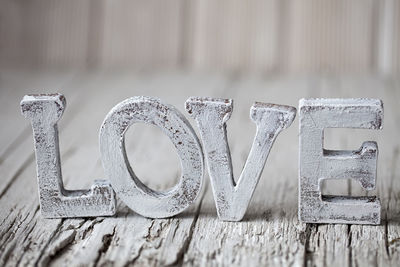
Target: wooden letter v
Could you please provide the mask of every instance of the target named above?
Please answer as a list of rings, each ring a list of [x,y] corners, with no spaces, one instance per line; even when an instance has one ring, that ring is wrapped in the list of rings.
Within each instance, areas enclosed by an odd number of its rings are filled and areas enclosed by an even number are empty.
[[[187,100],[185,106],[187,111],[197,122],[199,128],[205,154],[206,158],[218,215],[221,220],[228,221],[240,221],[243,217],[259,180],[270,150],[277,135],[284,129],[290,126],[294,119],[297,111],[294,107],[262,103],[255,103],[250,110],[250,118],[255,122],[257,129],[252,147],[243,170],[236,185],[233,175],[232,164],[226,133],[226,123],[232,113],[233,105],[233,101],[228,99],[200,98],[196,98],[192,97]]]

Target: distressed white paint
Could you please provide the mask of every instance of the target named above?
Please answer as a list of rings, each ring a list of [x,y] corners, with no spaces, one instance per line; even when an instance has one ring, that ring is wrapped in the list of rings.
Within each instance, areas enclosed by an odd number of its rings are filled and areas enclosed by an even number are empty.
[[[304,222],[315,223],[342,223],[365,224],[380,224],[381,208],[380,201],[374,197],[322,196],[320,186],[323,179],[355,179],[366,191],[375,189],[378,148],[376,142],[364,142],[358,151],[337,151],[325,150],[323,146],[324,128],[349,128],[382,129],[383,119],[383,102],[376,99],[301,99],[299,103],[300,121],[299,186],[299,219]]]
[[[205,152],[215,201],[218,215],[221,220],[228,221],[240,221],[243,217],[259,180],[269,153],[274,141],[279,133],[284,129],[290,126],[296,115],[296,110],[294,107],[262,103],[255,103],[250,110],[250,119],[258,126],[251,150],[243,170],[237,183],[235,182],[233,174],[231,157],[226,132],[226,124],[232,113],[233,105],[233,101],[228,99],[204,98],[199,98],[191,97],[186,102],[186,109],[191,116],[196,119],[200,132]]]
[[[36,157],[38,183],[41,212],[44,218],[80,217],[103,216],[114,215],[116,203],[114,191],[108,181],[100,180],[95,181],[90,190],[86,190],[72,191],[64,189],[62,179],[57,122],[61,117],[65,108],[66,102],[64,96],[58,94],[48,95],[26,95],[21,102],[21,107],[23,115],[31,121],[33,133]]]
[[[320,76],[309,75],[304,78],[282,77],[270,80],[263,76],[245,75],[239,79],[230,80],[231,76],[182,73],[162,73],[103,72],[80,73],[75,78],[62,80],[56,71],[41,71],[29,72],[19,70],[2,71],[0,87],[0,121],[12,121],[0,130],[2,137],[12,130],[14,135],[2,141],[14,144],[0,159],[1,186],[5,188],[0,195],[0,266],[83,266],[128,266],[180,265],[191,266],[304,266],[397,266],[400,261],[400,227],[399,223],[400,199],[397,195],[400,191],[399,122],[400,84],[384,77]],[[66,172],[62,178],[65,186],[77,185],[89,188],[91,177],[104,177],[100,161],[96,161],[98,146],[96,131],[109,108],[134,92],[139,95],[156,95],[178,107],[187,99],[183,95],[195,95],[201,91],[202,95],[218,96],[226,94],[227,86],[236,89],[228,92],[235,101],[235,117],[248,118],[249,102],[255,99],[271,99],[277,103],[297,103],[300,98],[309,95],[322,96],[337,95],[349,97],[369,96],[382,99],[385,104],[385,130],[374,134],[379,145],[379,164],[377,185],[382,204],[382,225],[313,224],[299,223],[297,216],[298,131],[292,127],[284,131],[275,142],[264,171],[268,176],[260,180],[246,214],[246,219],[243,223],[220,222],[217,217],[211,187],[204,186],[206,194],[201,194],[195,204],[180,215],[169,219],[150,220],[137,215],[119,202],[118,217],[44,220],[38,212],[37,181],[31,176],[34,171],[32,141],[31,133],[15,126],[27,126],[27,122],[20,118],[18,103],[24,88],[62,88],[69,101],[68,113],[63,115],[62,142],[64,148],[60,152]],[[253,125],[250,120],[229,121],[230,146],[233,162],[244,163],[243,155],[249,153],[251,142],[241,141],[253,139],[254,133],[242,129]],[[143,152],[145,156],[137,158],[141,160],[155,150],[164,155],[168,152],[169,138],[164,138],[145,147],[139,140],[153,140],[157,135],[146,127],[136,137],[138,142],[126,141],[128,156]],[[359,131],[355,134],[348,134],[349,130],[335,131],[335,138],[329,138],[329,146],[344,146],[367,139],[371,131]],[[157,161],[149,157],[150,162],[139,162],[138,171],[152,170],[154,166],[171,176],[178,170],[171,160],[163,161],[161,166],[153,165]],[[149,183],[158,188],[170,187],[170,181],[152,175]],[[342,189],[358,195],[363,189],[357,184],[352,183]],[[337,192],[340,188],[338,183],[332,183],[328,189]],[[70,150],[80,157],[71,157]],[[79,101],[72,101],[74,97],[79,97]]]
[[[202,186],[203,174],[203,155],[200,143],[194,131],[184,116],[173,106],[162,103],[159,99],[149,97],[139,96],[130,98],[120,103],[113,108],[106,117],[100,130],[100,146],[102,162],[105,172],[118,196],[134,211],[146,217],[155,218],[169,217],[180,213],[196,200]],[[182,167],[181,178],[178,184],[168,191],[158,192],[149,188],[140,181],[131,168],[125,150],[124,135],[130,125],[140,122],[157,126],[168,136],[174,145],[180,158]]]

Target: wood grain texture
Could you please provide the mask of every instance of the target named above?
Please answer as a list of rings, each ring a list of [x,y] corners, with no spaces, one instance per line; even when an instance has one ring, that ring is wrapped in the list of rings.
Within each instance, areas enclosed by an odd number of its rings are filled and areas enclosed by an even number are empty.
[[[307,0],[303,1],[294,1],[289,7],[290,11],[289,18],[291,19],[289,41],[290,45],[288,53],[290,52],[288,66],[294,71],[311,70],[315,71],[323,69],[335,72],[344,72],[348,71],[357,72],[364,72],[373,66],[372,62],[373,58],[373,39],[374,35],[373,18],[373,11],[375,7],[373,1],[324,1]]]
[[[2,67],[48,67],[52,66],[63,67],[67,66],[74,67],[86,67],[88,43],[89,23],[88,17],[90,5],[90,0],[76,1],[59,1],[36,0],[31,2],[2,0],[0,4],[0,12],[2,20],[0,28],[0,58]]]
[[[35,0],[28,3],[22,0],[0,0],[0,66],[10,68],[24,66],[46,68],[63,67],[86,68],[123,68],[150,69],[155,68],[209,70],[306,73],[310,72],[357,73],[379,72],[389,75],[398,74],[400,70],[400,3],[396,0],[375,1],[371,0],[330,0],[326,1],[306,0],[295,1],[287,0],[251,0],[245,1],[175,0],[166,2],[160,0],[140,1],[117,0],[113,1],[97,0],[73,0],[69,1]]]
[[[400,68],[400,5],[399,1],[393,0],[386,0],[379,3],[379,23],[378,50],[378,65],[381,72],[385,74],[398,73]]]
[[[135,1],[124,0],[116,2],[102,1],[95,2],[96,5],[103,3],[103,24],[99,28],[102,32],[102,36],[100,42],[102,46],[99,56],[101,61],[100,66],[107,67],[120,67],[133,66],[138,68],[161,67],[171,68],[177,67],[179,59],[181,36],[181,27],[183,27],[182,14],[182,0],[175,0],[166,2],[157,0],[145,1]]]
[[[190,32],[188,44],[188,65],[196,69],[206,69],[247,70],[270,71],[274,70],[277,66],[278,62],[278,48],[279,14],[279,1],[272,0],[264,1],[252,0],[247,2],[239,1],[190,1],[191,4],[188,9],[189,32]]]
[[[1,137],[14,143],[3,156],[0,165],[1,181],[11,181],[7,187],[3,187],[0,196],[0,262],[2,266],[29,265],[73,266],[84,265],[137,265],[142,266],[169,265],[271,265],[392,266],[397,265],[400,258],[400,248],[399,158],[398,123],[400,116],[397,107],[400,96],[400,81],[381,77],[353,76],[269,76],[249,75],[241,76],[209,75],[189,73],[104,72],[69,74],[43,73],[29,74],[17,71],[3,71],[0,86],[0,99],[15,99],[15,113],[12,104],[0,106],[0,115],[15,118],[8,123],[15,134],[8,134],[8,129],[1,128]],[[94,179],[105,178],[100,162],[98,143],[98,130],[105,116],[112,107],[122,100],[135,95],[145,95],[159,97],[185,114],[184,102],[190,95],[205,96],[235,99],[235,110],[227,125],[234,173],[239,175],[250,149],[256,126],[249,119],[249,107],[256,101],[297,106],[299,98],[322,97],[365,97],[382,99],[385,106],[384,129],[380,131],[341,129],[326,131],[325,146],[331,149],[356,149],[364,140],[377,140],[380,151],[378,162],[377,191],[369,193],[379,195],[382,205],[382,224],[378,226],[340,225],[323,224],[317,225],[300,223],[297,218],[298,178],[298,121],[280,134],[271,150],[267,163],[243,221],[239,222],[222,222],[218,218],[208,176],[204,177],[206,185],[198,200],[184,213],[169,219],[147,219],[136,214],[119,201],[116,217],[87,219],[43,219],[40,215],[34,163],[33,148],[30,132],[22,133],[29,125],[19,113],[19,99],[27,92],[20,89],[4,90],[14,84],[24,89],[31,84],[38,88],[58,88],[68,99],[68,106],[60,124],[60,146],[65,185],[68,189],[84,188],[92,184]],[[180,178],[178,160],[170,140],[157,129],[137,126],[127,133],[127,152],[131,165],[147,186],[156,190],[171,188]],[[322,191],[326,194],[366,195],[359,184],[346,182],[327,185]],[[197,132],[195,121],[187,116]]]

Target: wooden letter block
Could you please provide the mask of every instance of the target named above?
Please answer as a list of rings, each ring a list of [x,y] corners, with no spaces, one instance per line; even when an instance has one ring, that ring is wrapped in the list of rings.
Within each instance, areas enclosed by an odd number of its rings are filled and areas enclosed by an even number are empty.
[[[118,196],[133,210],[143,216],[153,218],[160,218],[169,217],[180,213],[196,200],[202,186],[204,163],[200,142],[190,124],[182,114],[174,107],[163,103],[158,99],[147,97],[139,96],[125,100],[114,107],[106,117],[100,131],[100,148],[102,161],[105,172]],[[145,123],[157,126],[169,137],[176,149],[181,161],[182,171],[180,182],[173,188],[165,192],[157,192],[144,185],[135,174],[129,164],[125,150],[124,137],[126,131],[133,123]]]
[[[228,144],[226,132],[226,124],[232,113],[233,105],[233,101],[228,99],[200,98],[191,97],[186,102],[186,109],[191,116],[197,121],[203,143],[203,147],[205,151],[215,201],[218,215],[221,220],[228,221],[240,221],[243,217],[259,180],[268,156],[270,150],[277,135],[284,129],[290,126],[296,115],[296,109],[293,107],[261,103],[255,103],[250,110],[250,118],[256,124],[257,129],[253,144],[245,165],[236,185],[233,175],[231,157]]]
[[[31,95],[25,96],[21,102],[22,113],[25,117],[30,119],[32,125],[35,149],[37,169],[37,176],[39,188],[39,197],[42,216],[46,218],[80,217],[103,216],[114,215],[116,203],[115,194],[109,182],[101,180],[95,181],[90,190],[71,191],[64,189],[62,179],[61,166],[59,148],[57,122],[61,117],[65,108],[66,102],[64,97],[58,93],[53,95]]]
[[[323,149],[324,128],[349,128],[382,129],[383,115],[383,105],[381,101],[376,99],[302,99],[299,103],[300,131],[299,140],[300,144],[299,161],[299,219],[304,222],[313,223],[337,223],[360,224],[380,224],[381,202],[375,197],[325,196],[321,194],[320,186],[323,179],[355,179],[366,190],[375,189],[378,148],[376,142],[364,142],[358,151],[332,151]]]

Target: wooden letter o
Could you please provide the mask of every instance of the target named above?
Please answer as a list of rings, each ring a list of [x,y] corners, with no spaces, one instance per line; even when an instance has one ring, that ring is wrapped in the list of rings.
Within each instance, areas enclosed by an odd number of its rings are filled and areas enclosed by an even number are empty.
[[[103,167],[115,191],[123,202],[134,211],[143,216],[151,218],[163,218],[172,216],[180,213],[196,200],[202,185],[204,164],[202,150],[199,140],[190,124],[182,114],[175,107],[163,103],[155,98],[138,96],[130,98],[116,105],[105,118],[100,131],[100,148]],[[130,125],[140,122],[157,126],[170,138],[176,149],[181,161],[182,173],[179,183],[168,191],[158,192],[149,188],[140,181],[131,168],[126,154],[124,136]]]

